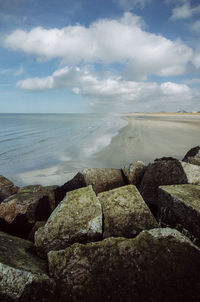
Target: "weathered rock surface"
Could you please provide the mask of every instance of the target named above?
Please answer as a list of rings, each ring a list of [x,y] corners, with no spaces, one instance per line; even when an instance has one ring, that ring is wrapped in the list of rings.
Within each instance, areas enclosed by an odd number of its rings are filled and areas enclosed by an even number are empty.
[[[105,192],[98,194],[98,197],[101,203],[103,211],[104,221],[104,230],[103,237],[105,238],[114,236],[115,237],[126,237],[130,238],[135,236],[141,231],[146,229],[150,229],[158,227],[158,224],[145,203],[137,189],[134,185],[130,185],[118,188]]]
[[[149,164],[147,167],[140,186],[139,190],[146,203],[153,204],[157,205],[158,201],[158,186],[164,185],[183,184],[193,183],[194,184],[200,184],[200,167],[183,162],[176,159],[168,158],[163,158],[156,160],[153,164]]]
[[[183,161],[187,162],[188,163],[200,166],[200,146],[197,146],[188,151],[183,159]]]
[[[33,226],[36,221],[40,220],[47,220],[51,213],[51,207],[50,202],[48,196],[40,192],[36,193],[18,193],[7,198],[3,200],[0,204],[0,230],[10,234],[24,238],[26,238]]]
[[[29,186],[20,187],[18,193],[41,193],[45,196],[48,196],[49,201],[52,212],[53,211],[57,205],[58,202],[57,197],[57,190],[60,188],[56,185],[49,186],[35,185],[27,185]]]
[[[11,195],[16,194],[18,190],[18,186],[17,188],[10,180],[5,177],[1,175],[0,176],[0,202]]]
[[[159,186],[159,211],[158,213],[160,222],[165,225],[169,225],[178,229],[183,232],[197,243],[200,244],[200,186],[196,185],[188,184],[184,185]]]
[[[4,233],[0,232],[0,302],[15,301],[26,302],[41,301],[45,302],[54,301],[55,282],[47,276],[47,266],[45,262],[37,257],[34,253],[34,247],[32,243],[28,241],[15,237],[8,235]]]
[[[126,165],[122,170],[124,174],[127,179],[128,183],[131,184],[135,185],[137,187],[139,186],[142,178],[144,174],[145,170],[146,167],[144,163],[140,161],[136,161],[136,162]]]
[[[125,183],[123,175],[121,170],[119,169],[105,168],[92,168],[90,169],[86,169],[80,172],[71,180],[63,185],[61,188],[63,191],[63,195],[65,195],[67,191],[68,192],[76,189],[90,185],[92,185],[93,189],[95,192],[97,194],[104,191],[111,190],[111,189],[125,185]]]
[[[127,302],[134,301],[141,302],[145,301],[164,302],[190,301],[195,302],[200,300],[200,249],[191,243],[191,241],[177,231],[172,229],[167,228],[165,229],[157,229],[141,232],[135,239],[115,238],[109,238],[99,242],[91,243],[84,245],[80,244],[76,244],[64,250],[49,252],[48,256],[50,275],[56,279],[60,301],[80,301],[95,302],[120,301]]]
[[[102,234],[102,212],[101,205],[94,192],[91,185],[87,187],[78,189],[67,193],[66,197],[52,213],[44,227],[41,227],[35,234],[35,243],[38,249],[38,253],[42,256],[46,254],[51,250],[59,250],[67,247],[75,242],[85,242],[97,240],[101,238]]]

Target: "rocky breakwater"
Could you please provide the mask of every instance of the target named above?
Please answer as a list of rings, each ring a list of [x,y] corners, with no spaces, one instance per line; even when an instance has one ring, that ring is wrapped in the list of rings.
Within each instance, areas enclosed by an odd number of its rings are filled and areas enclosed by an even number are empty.
[[[53,301],[58,302],[71,301],[76,302],[85,301],[128,301],[200,301],[200,178],[199,147],[195,147],[187,153],[182,161],[171,158],[165,158],[158,159],[146,166],[141,162],[132,163],[121,169],[87,169],[80,172],[70,181],[61,186],[44,187],[39,185],[29,186],[19,188],[3,176],[0,179],[0,194],[1,198],[0,207],[0,301]]]

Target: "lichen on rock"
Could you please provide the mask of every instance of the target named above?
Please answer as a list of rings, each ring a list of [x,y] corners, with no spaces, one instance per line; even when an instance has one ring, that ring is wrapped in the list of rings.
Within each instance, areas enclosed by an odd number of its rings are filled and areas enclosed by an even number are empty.
[[[159,198],[158,207],[159,205],[158,217],[161,224],[170,226],[178,229],[186,234],[193,240],[200,245],[200,186],[196,185],[188,184],[183,185],[159,186]]]
[[[55,282],[47,276],[47,266],[45,262],[37,257],[34,251],[35,248],[31,242],[15,237],[8,235],[4,233],[0,232],[0,301],[18,301],[22,302],[33,301],[53,301],[55,288]]]
[[[199,301],[200,297],[200,277],[199,273],[200,265],[200,249],[191,243],[191,241],[177,231],[172,229],[156,229],[148,231],[142,231],[135,239],[115,238],[108,238],[102,241],[83,245],[77,243],[64,250],[48,252],[49,268],[51,276],[55,278],[58,288],[58,292],[60,301],[83,301],[92,302],[122,301],[124,302],[137,301],[141,302],[145,301],[166,302],[171,301],[175,302],[180,301]]]
[[[157,205],[158,201],[158,187],[163,185],[186,184],[200,184],[200,167],[184,162],[171,158],[162,158],[154,161],[154,163],[148,165],[144,174],[139,190],[146,203],[151,204]]]
[[[58,206],[51,215],[47,221],[44,227],[39,228],[35,235],[35,243],[38,249],[38,253],[43,257],[49,250],[58,250],[66,247],[76,242],[85,242],[97,240],[101,239],[102,235],[102,212],[101,205],[90,185],[87,187],[78,189],[67,193],[66,197]]]
[[[134,237],[141,231],[145,229],[151,229],[159,226],[151,213],[148,207],[145,203],[137,189],[134,185],[128,185],[98,194],[98,197],[102,205],[104,220],[104,230],[103,237],[105,238],[114,236],[115,237],[125,237],[129,238]]]

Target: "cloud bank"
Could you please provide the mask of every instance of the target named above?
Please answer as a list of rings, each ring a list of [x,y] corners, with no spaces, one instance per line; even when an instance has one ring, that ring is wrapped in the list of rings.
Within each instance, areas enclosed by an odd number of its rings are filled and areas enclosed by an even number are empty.
[[[160,104],[164,109],[167,103],[173,106],[181,106],[181,104],[187,105],[193,98],[193,93],[187,84],[177,84],[170,82],[161,83],[160,85],[154,82],[142,82],[128,81],[116,76],[104,78],[100,78],[96,74],[85,68],[82,69],[78,67],[64,67],[56,71],[50,76],[42,78],[32,78],[17,82],[18,87],[27,90],[34,90],[38,91],[50,89],[54,89],[67,88],[72,90],[76,94],[80,94],[89,98],[92,110],[96,111],[97,109],[101,111],[109,110],[121,112],[123,108],[129,109],[138,108],[145,108],[146,110],[152,106],[156,107]]]
[[[184,74],[187,68],[188,63],[192,57],[192,49],[179,40],[172,41],[162,36],[145,31],[143,22],[141,18],[130,13],[125,13],[123,17],[116,20],[104,19],[93,23],[88,27],[79,25],[69,26],[59,29],[47,29],[40,27],[36,27],[29,31],[17,30],[6,36],[4,41],[4,45],[14,50],[22,51],[35,56],[40,60],[50,60],[54,58],[59,58],[63,64],[71,65],[82,64],[91,64],[98,63],[106,65],[117,63],[123,64],[126,78],[137,80],[142,80],[153,74],[160,76],[174,76]]]

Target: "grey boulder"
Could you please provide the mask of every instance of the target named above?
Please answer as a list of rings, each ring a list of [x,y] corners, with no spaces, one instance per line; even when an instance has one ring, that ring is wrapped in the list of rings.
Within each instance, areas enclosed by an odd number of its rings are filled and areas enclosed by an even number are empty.
[[[42,260],[37,257],[34,252],[34,247],[32,243],[28,241],[15,237],[8,235],[4,233],[0,232],[0,302],[14,301],[25,302],[29,301],[31,302],[38,301],[49,302],[54,300],[55,283],[53,279],[49,278],[47,274],[48,270],[47,264]]]

